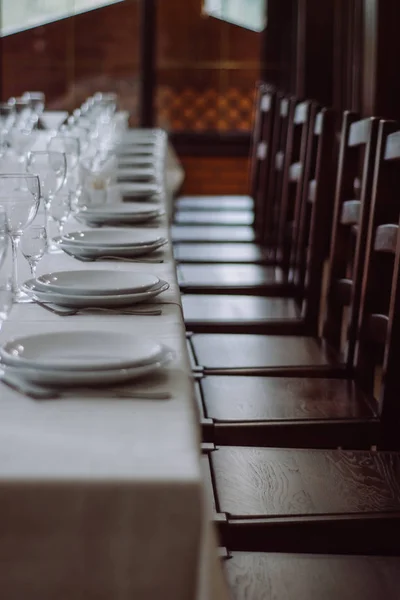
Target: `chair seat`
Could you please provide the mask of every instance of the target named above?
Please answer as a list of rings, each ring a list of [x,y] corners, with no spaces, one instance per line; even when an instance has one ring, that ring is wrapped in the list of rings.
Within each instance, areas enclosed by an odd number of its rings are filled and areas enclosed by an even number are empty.
[[[255,233],[252,227],[248,226],[229,227],[221,226],[216,226],[210,227],[206,226],[174,225],[171,228],[171,236],[173,241],[182,242],[202,242],[206,243],[211,242],[254,242],[255,238]]]
[[[254,201],[250,196],[232,195],[214,195],[210,196],[198,195],[192,195],[190,196],[183,196],[177,199],[175,206],[177,211],[186,210],[202,210],[206,211],[211,210],[229,210],[243,210],[245,211],[254,209]]]
[[[229,226],[252,225],[254,220],[254,215],[252,211],[219,211],[215,210],[209,211],[200,210],[198,211],[184,211],[176,213],[174,221],[179,224],[200,225],[224,225]]]
[[[216,503],[219,512],[226,515],[226,539],[221,543],[235,550],[256,550],[298,552],[300,548],[302,552],[383,553],[400,551],[400,454],[392,452],[379,452],[362,451],[255,448],[224,446],[210,453],[210,463]]]
[[[400,581],[400,558],[396,557],[352,555],[323,555],[245,552],[231,552],[228,559],[223,561],[223,566],[230,590],[232,600],[378,600],[398,600]]]
[[[210,370],[226,370],[261,369],[267,372],[287,373],[292,371],[306,374],[310,369],[313,373],[321,370],[321,377],[327,371],[336,370],[340,371],[340,367],[330,354],[319,341],[312,337],[284,335],[228,334],[192,334],[190,342],[197,365]]]
[[[280,268],[271,266],[253,265],[228,264],[226,265],[181,265],[177,266],[178,281],[181,288],[185,291],[197,291],[213,293],[223,293],[229,290],[241,292],[242,289],[249,293],[249,288],[253,288],[256,293],[261,294],[280,295],[284,296],[293,291],[292,285],[288,284],[285,274]]]
[[[253,332],[276,333],[288,335],[289,333],[300,334],[304,329],[304,324],[295,301],[291,298],[265,297],[253,295],[241,295],[235,294],[227,295],[184,294],[182,299],[184,318],[187,329],[192,332],[227,333],[240,333]],[[204,348],[208,345],[208,341],[202,341],[199,347]],[[197,346],[197,333],[193,338]],[[240,352],[237,359],[240,366]],[[230,339],[230,343],[238,343]]]
[[[236,445],[284,447],[305,447],[334,448],[340,446],[356,448],[368,448],[377,441],[379,422],[368,400],[353,382],[345,379],[282,377],[207,376],[200,380],[200,385],[204,417],[213,421],[213,442],[219,445]]]
[[[179,262],[190,263],[255,263],[253,264],[272,262],[273,258],[270,251],[268,249],[256,244],[240,243],[208,244],[185,243],[181,244],[178,243],[173,246],[175,260]]]

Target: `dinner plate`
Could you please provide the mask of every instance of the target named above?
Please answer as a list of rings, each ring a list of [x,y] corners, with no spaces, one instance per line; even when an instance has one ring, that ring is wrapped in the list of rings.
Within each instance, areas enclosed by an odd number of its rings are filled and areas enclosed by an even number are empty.
[[[72,271],[66,271],[54,272],[42,275],[36,278],[35,283],[36,288],[40,290],[53,292],[70,295],[83,295],[92,296],[132,294],[145,291],[155,286],[160,282],[159,278],[151,274],[111,270],[74,270]]]
[[[67,386],[86,385],[94,386],[112,383],[123,383],[141,377],[148,375],[166,366],[173,359],[174,355],[173,351],[166,346],[162,346],[162,350],[157,360],[144,365],[134,367],[83,371],[54,369],[49,370],[23,367],[6,366],[4,370],[12,375],[28,382],[45,385],[63,385]]]
[[[157,244],[134,246],[135,247],[122,246],[110,247],[112,246],[103,247],[87,247],[83,248],[78,246],[70,245],[62,243],[60,238],[52,238],[57,243],[58,247],[68,254],[80,258],[93,259],[100,258],[104,256],[113,256],[123,258],[128,258],[146,255],[152,253],[166,244],[167,240],[163,237]]]
[[[99,295],[63,294],[51,291],[44,291],[38,288],[34,279],[30,279],[22,285],[22,289],[35,300],[46,303],[53,303],[58,305],[72,308],[99,307],[109,308],[129,306],[145,302],[154,298],[163,292],[169,289],[169,283],[162,280],[152,288],[145,291],[132,294],[117,294],[113,295],[109,294]]]
[[[74,217],[79,221],[90,226],[108,225],[112,226],[143,223],[150,221],[159,217],[165,214],[164,209],[158,208],[160,209],[152,209],[146,212],[138,211],[127,212],[117,211],[113,213],[109,212],[107,213],[97,212],[99,213],[82,211]]]
[[[150,155],[146,156],[122,156],[118,159],[118,163],[119,167],[130,167],[128,166],[137,167],[148,167],[156,165],[158,161],[157,158]]]
[[[117,189],[123,198],[139,197],[144,199],[145,198],[150,198],[162,192],[162,187],[154,183],[127,182],[126,182],[116,184]]]
[[[139,202],[138,202],[128,204],[122,203],[116,203],[111,205],[91,206],[84,207],[79,211],[78,215],[88,215],[91,217],[119,217],[124,216],[128,217],[135,216],[148,216],[157,215],[162,212],[162,208],[157,203],[151,204]]]
[[[117,182],[144,181],[152,181],[156,180],[157,174],[154,168],[135,168],[125,167],[123,168],[119,167],[116,172]]]
[[[119,369],[145,365],[159,360],[164,348],[160,343],[122,332],[85,330],[71,331],[41,333],[15,338],[5,343],[0,349],[0,355],[5,365],[23,366],[34,369],[82,371],[108,369]]]
[[[120,229],[105,228],[100,230],[91,230],[77,231],[66,234],[61,237],[62,243],[69,245],[77,246],[82,248],[93,247],[99,248],[100,247],[131,247],[151,245],[159,243],[162,237],[155,234],[154,232],[120,228]]]

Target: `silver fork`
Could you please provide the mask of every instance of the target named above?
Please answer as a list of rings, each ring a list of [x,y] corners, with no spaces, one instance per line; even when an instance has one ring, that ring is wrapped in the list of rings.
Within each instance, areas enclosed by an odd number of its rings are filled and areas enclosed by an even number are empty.
[[[128,309],[117,309],[101,307],[86,307],[75,309],[61,306],[51,303],[45,303],[35,300],[36,304],[54,314],[61,316],[73,316],[81,313],[100,312],[108,314],[123,315],[127,315],[136,316],[134,315],[155,316],[162,315],[162,309],[146,309],[142,310]]]

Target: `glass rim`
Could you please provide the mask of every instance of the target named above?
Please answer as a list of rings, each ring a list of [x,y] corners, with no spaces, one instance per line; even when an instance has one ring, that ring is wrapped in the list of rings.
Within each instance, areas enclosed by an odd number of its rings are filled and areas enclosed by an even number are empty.
[[[47,155],[51,154],[56,155],[65,155],[65,152],[58,151],[54,151],[50,150],[49,151],[45,150],[31,150],[33,151],[29,151],[28,156],[31,155],[39,155],[39,154],[43,155],[47,154]]]
[[[3,179],[10,178],[8,179],[15,178],[34,178],[38,180],[39,180],[39,176],[33,173],[24,173],[18,172],[20,173],[0,173],[0,178]]]

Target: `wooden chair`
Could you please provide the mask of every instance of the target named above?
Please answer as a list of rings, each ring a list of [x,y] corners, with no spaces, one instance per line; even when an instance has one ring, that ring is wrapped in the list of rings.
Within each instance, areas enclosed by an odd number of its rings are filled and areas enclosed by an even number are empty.
[[[318,335],[318,322],[325,262],[332,226],[332,199],[334,186],[332,181],[333,115],[329,110],[320,115],[312,112],[311,128],[315,135],[308,135],[309,145],[308,154],[305,158],[304,175],[305,179],[301,194],[297,191],[293,199],[293,209],[296,213],[296,222],[290,227],[293,237],[292,254],[286,251],[287,259],[292,255],[290,269],[287,273],[282,269],[269,267],[241,266],[225,265],[226,279],[236,267],[235,277],[247,277],[248,288],[241,288],[242,293],[236,296],[224,294],[186,294],[182,297],[186,327],[194,333],[193,344],[207,345],[207,338],[201,338],[198,334],[227,333],[227,343],[232,344],[228,334],[236,333],[257,334],[266,333]],[[345,182],[361,175],[363,202],[368,210],[370,198],[378,122],[376,118],[358,121],[354,113],[345,113],[342,128],[340,159],[338,169],[335,199],[336,213],[340,217],[350,199],[354,198],[353,188],[347,189]],[[334,242],[331,248],[331,255],[334,262],[345,253],[349,264],[355,259],[353,248],[342,249],[336,229],[350,230],[352,225],[339,219],[334,220]],[[344,302],[350,303],[350,298],[342,299],[335,297],[339,312],[336,326],[340,320]],[[203,266],[205,278],[210,278],[216,265]],[[280,297],[250,297],[249,292],[256,294]],[[241,365],[238,348],[234,366]],[[259,348],[260,339],[256,337],[252,343]],[[367,137],[358,135],[359,131],[368,132]],[[226,285],[226,290],[230,292],[238,291]],[[224,338],[219,337],[217,344],[224,343]],[[366,248],[360,239],[362,252]],[[337,272],[333,271],[330,278],[336,277]],[[357,240],[358,229],[352,237]],[[321,124],[322,135],[317,134]],[[251,276],[255,280],[250,288]],[[212,354],[208,354],[207,360],[212,359]],[[315,144],[318,150],[315,158]]]
[[[183,196],[177,199],[175,206],[175,215],[176,217],[182,213],[196,211],[240,211],[252,213],[254,208],[254,199],[257,191],[260,162],[260,153],[257,147],[261,141],[262,133],[262,113],[268,112],[270,109],[268,98],[263,100],[263,92],[269,91],[273,95],[275,91],[273,86],[269,85],[261,81],[256,83],[256,92],[254,121],[251,144],[249,177],[250,181],[250,195],[244,195],[234,196],[230,195],[190,196]]]
[[[275,115],[275,108],[276,96],[275,91],[271,86],[264,84],[258,87],[257,107],[250,165],[250,181],[251,195],[255,209],[246,211],[242,208],[226,210],[226,201],[222,204],[215,198],[207,202],[208,208],[203,207],[196,210],[179,210],[175,212],[174,222],[179,225],[211,226],[224,225],[231,226],[250,225],[254,226],[257,237],[259,233],[259,225],[262,219],[264,189],[267,181],[266,177],[269,170],[270,157],[271,151],[272,131]]]
[[[349,555],[322,555],[225,551],[223,561],[224,571],[231,595],[232,600],[381,600],[398,600],[400,581],[400,557]]]
[[[237,213],[215,212],[209,213],[211,217],[198,214],[199,218],[203,220],[203,225],[196,223],[191,225],[177,224],[173,225],[171,229],[172,241],[177,242],[191,243],[201,244],[213,242],[218,245],[228,243],[232,244],[253,242],[261,243],[260,234],[258,223],[262,223],[261,214],[264,208],[264,201],[268,179],[266,174],[270,172],[268,168],[273,155],[273,146],[271,142],[272,131],[275,126],[276,105],[275,94],[269,89],[264,93],[263,98],[268,98],[268,103],[264,104],[266,111],[261,111],[262,139],[255,149],[258,167],[256,171],[257,189],[255,196],[256,201],[255,205],[254,226],[237,225]],[[231,223],[234,226],[228,227],[220,223],[229,224],[229,214],[233,215]],[[193,219],[193,210],[190,214],[186,212],[184,219]],[[281,119],[288,121],[288,115]]]
[[[355,371],[358,387],[363,392],[374,387],[377,373],[382,375],[381,391],[377,405],[381,426],[376,450],[303,449],[220,446],[209,453],[210,469],[223,544],[234,550],[330,553],[392,554],[400,552],[400,477],[398,382],[398,357],[400,353],[400,238],[399,231],[400,201],[400,170],[396,162],[400,157],[400,132],[386,139],[385,131],[392,125],[383,122],[380,129],[371,214],[368,225],[366,259],[361,295],[362,299],[357,328],[359,332]]]
[[[372,210],[368,223],[362,205],[355,211],[355,201],[342,203],[342,211],[335,210],[336,243],[354,242],[345,232],[354,234],[355,223],[361,235],[356,249],[366,267],[363,278],[342,279],[351,266],[343,252],[337,255],[331,265],[331,271],[334,275],[330,293],[340,299],[353,297],[353,301],[349,325],[346,351],[347,368],[341,379],[325,378],[314,373],[312,377],[279,376],[279,368],[269,376],[209,376],[197,375],[197,396],[204,429],[204,440],[220,445],[230,445],[317,448],[367,448],[385,441],[386,447],[394,448],[394,442],[387,442],[398,437],[396,425],[391,431],[392,424],[399,422],[397,397],[399,390],[396,367],[390,361],[395,360],[400,351],[400,331],[394,330],[398,323],[396,298],[398,269],[396,243],[400,208],[400,133],[392,133],[397,124],[383,121],[380,124],[373,185]],[[331,300],[328,304],[326,330],[330,344],[338,353],[342,347],[341,329],[343,302],[337,304]],[[349,229],[348,222],[349,206],[354,210]],[[384,375],[379,390],[377,386],[382,371]]]
[[[302,195],[307,146],[311,117],[311,103],[307,101],[299,103],[283,99],[280,104],[280,113],[276,120],[275,135],[278,139],[274,143],[275,168],[269,169],[269,176],[262,179],[264,185],[260,194],[257,224],[258,228],[258,240],[262,237],[265,244],[271,248],[271,261],[274,267],[247,264],[207,265],[182,264],[178,266],[178,280],[182,290],[188,293],[246,293],[265,294],[274,289],[283,290],[285,281],[288,277],[288,264],[283,263],[283,268],[277,268],[275,263],[280,262],[276,249],[278,238],[273,233],[279,226],[269,223],[272,219],[284,223],[289,216],[293,222],[292,214],[289,215],[290,194],[294,193],[300,206]],[[282,257],[286,257],[283,249],[287,247],[290,254],[291,240],[290,236],[281,245]],[[282,107],[289,111],[288,117],[281,117]],[[279,142],[285,144],[282,151]],[[287,121],[287,128],[283,127]]]

